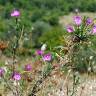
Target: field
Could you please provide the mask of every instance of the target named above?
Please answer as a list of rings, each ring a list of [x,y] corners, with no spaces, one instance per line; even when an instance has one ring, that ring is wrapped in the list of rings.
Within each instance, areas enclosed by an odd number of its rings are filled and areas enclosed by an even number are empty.
[[[36,95],[37,96],[95,96],[96,94],[96,76],[92,71],[91,73],[89,72],[80,73],[77,71],[74,72],[73,69],[68,68],[66,72],[65,68],[62,72],[62,68],[64,67],[60,66],[67,60],[63,59],[62,61],[62,53],[59,58],[57,55],[58,58],[52,61],[52,66],[56,66],[51,71],[49,75],[41,81],[40,85],[36,86],[41,88],[40,89],[40,90],[35,93]],[[26,83],[22,85],[22,88],[20,85],[16,85],[14,88],[14,85],[12,85],[15,91],[18,92],[20,91],[21,90],[23,96],[35,96],[35,95],[28,95],[32,89],[30,88],[34,87],[35,83],[41,78],[43,74],[41,73],[43,72],[45,67],[46,67],[46,63],[45,65],[41,57],[36,56],[36,54],[35,52],[33,56],[26,56],[24,57],[16,56],[13,61],[13,57],[9,57],[1,53],[0,60],[0,61],[3,65],[3,66],[7,71],[8,69],[6,68],[10,68],[15,60],[15,69],[22,70],[26,64],[30,64],[32,65],[32,69],[31,72],[27,73],[29,77],[26,77],[25,73],[24,73],[22,77],[25,81],[22,83]],[[0,95],[3,96],[13,96],[13,92],[10,90],[10,86],[9,89],[7,85],[5,88],[6,81],[5,83],[1,83],[0,88]],[[72,18],[74,15],[72,12],[70,15],[66,16],[60,17],[60,24],[64,26],[69,25],[67,24],[72,24]],[[82,13],[79,15],[84,16],[88,16],[92,18],[94,18],[95,14],[93,13]],[[65,58],[69,55],[67,54],[63,57]],[[15,94],[17,96],[22,96],[18,93],[17,95]],[[8,82],[9,84],[13,82]],[[58,59],[60,60],[58,63]],[[76,76],[76,78],[73,77]],[[73,80],[75,79],[76,81]],[[75,82],[76,84],[73,83]],[[23,77],[24,75],[25,77]],[[22,71],[21,72],[22,74]]]
[[[70,93],[71,95],[70,91],[72,91],[73,87],[73,74],[70,70],[68,73],[64,73],[60,72],[61,71],[57,68],[50,73],[50,74],[43,82],[40,86],[41,90],[35,94],[38,94],[35,96],[71,96]],[[76,72],[78,73],[75,73],[78,79],[79,79],[79,83],[74,87],[76,87],[75,91],[76,89],[75,95],[72,96],[95,96],[96,94],[96,76],[93,74],[83,73],[83,74]],[[41,69],[42,71],[42,64],[40,64],[40,61],[35,61],[33,64],[32,58],[28,57],[27,58],[23,60],[17,59],[17,63],[16,64],[18,65],[17,69],[20,66],[24,67],[24,65],[28,64],[32,64],[33,68],[31,76],[32,76],[32,81],[26,81],[28,85],[24,87],[25,93],[24,91],[23,96],[28,96],[28,89],[29,91],[31,87],[35,85],[34,84],[33,82],[36,82],[33,80],[37,80],[38,81],[40,73],[38,73]],[[3,94],[0,96],[13,96],[12,92],[8,89],[6,88],[4,84],[1,83],[0,88],[0,94]],[[12,62],[12,58],[7,58],[9,57],[2,56],[0,60],[0,62],[5,62],[5,63],[9,61],[10,62]],[[55,61],[54,64],[56,63]],[[8,66],[10,65],[5,65]],[[19,85],[18,87],[20,87]]]
[[[96,0],[92,1],[93,0],[84,1],[86,0],[56,0],[56,2],[53,0],[6,0],[0,0],[0,96],[96,96]]]

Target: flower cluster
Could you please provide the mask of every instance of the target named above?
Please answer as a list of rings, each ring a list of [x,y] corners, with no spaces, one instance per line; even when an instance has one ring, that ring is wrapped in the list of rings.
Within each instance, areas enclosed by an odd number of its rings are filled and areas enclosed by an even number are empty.
[[[37,55],[43,56],[42,57],[43,61],[51,61],[52,57],[51,53],[44,54],[44,51],[40,50],[36,50]]]
[[[84,38],[88,36],[88,35],[92,35],[96,34],[96,24],[94,24],[94,22],[91,18],[87,17],[82,18],[81,16],[74,16],[73,19],[74,23],[74,27],[73,25],[68,25],[66,29],[68,33],[70,33],[78,37],[83,40],[82,38]]]
[[[43,61],[51,61],[52,60],[52,56],[51,53],[49,53],[45,54],[44,52],[46,49],[47,45],[45,44],[42,45],[40,50],[36,50],[36,54],[42,56]]]
[[[22,25],[21,23],[22,21],[20,20],[22,18],[19,18],[21,14],[20,15],[20,11],[15,9],[16,10],[13,10],[10,14],[11,17],[15,20],[16,26],[13,27],[16,32],[19,32],[19,27],[20,29],[20,34],[17,35],[18,34],[15,34],[13,43],[12,50],[11,50],[13,54],[12,55],[12,59],[10,59],[10,61],[5,62],[5,65],[9,65],[10,63],[10,66],[6,67],[8,66],[4,67],[0,67],[0,79],[5,82],[8,87],[9,88],[10,88],[13,93],[13,95],[16,94],[19,96],[20,93],[20,96],[22,91],[23,93],[23,90],[21,91],[22,88],[25,88],[23,89],[28,88],[26,86],[30,81],[31,83],[34,78],[35,80],[35,72],[38,72],[39,73],[36,77],[36,80],[38,75],[40,74],[39,78],[41,79],[39,80],[41,82],[43,82],[43,78],[44,78],[48,75],[49,75],[52,69],[53,69],[52,65],[53,66],[50,61],[52,60],[52,54],[49,52],[45,52],[47,45],[45,44],[43,44],[39,50],[36,50],[35,54],[33,54],[34,57],[38,57],[36,58],[34,58],[34,61],[36,60],[35,59],[40,58],[40,60],[37,60],[40,62],[35,62],[37,63],[42,63],[46,64],[46,66],[42,64],[42,65],[41,67],[41,64],[40,65],[40,69],[38,71],[37,67],[38,69],[37,65],[35,66],[34,67],[35,63],[34,64],[33,65],[33,61],[32,64],[28,63],[29,64],[24,65],[22,69],[20,68],[21,69],[17,68],[20,66],[16,64],[18,63],[17,62],[16,58],[17,54],[17,50],[14,49],[18,48],[13,45],[17,45],[15,46],[19,45],[19,38],[20,40],[19,35],[20,35],[21,38],[23,31],[23,26],[20,25]],[[54,65],[54,68],[58,66],[56,65]],[[37,81],[35,81],[37,82],[36,84],[39,84],[37,83],[39,82]],[[36,87],[40,87],[38,86],[36,85],[36,86]],[[19,21],[19,20],[21,21],[19,22],[16,21]],[[33,87],[34,89],[34,84]],[[22,32],[21,30],[22,28]],[[42,79],[41,77],[42,75]],[[41,68],[42,67],[42,70]]]
[[[12,74],[12,79],[17,81],[21,80],[21,74],[18,72],[14,71]],[[28,65],[25,65],[24,71],[28,71],[28,72],[32,70],[32,68],[31,64],[26,64]],[[2,77],[4,75],[5,71],[3,68],[0,68],[0,77]]]

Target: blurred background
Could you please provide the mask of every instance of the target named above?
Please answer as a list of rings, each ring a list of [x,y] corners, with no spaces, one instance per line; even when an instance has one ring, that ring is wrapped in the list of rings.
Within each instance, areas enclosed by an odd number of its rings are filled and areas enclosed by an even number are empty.
[[[81,16],[82,15],[86,15],[91,17],[94,18],[96,17],[95,10],[96,12],[96,0],[54,0],[56,1],[52,0],[0,0],[0,40],[6,41],[6,40],[11,42],[11,44],[16,33],[18,36],[19,32],[17,34],[14,29],[15,25],[14,20],[10,15],[11,11],[15,9],[19,10],[21,13],[21,15],[19,19],[21,26],[21,27],[24,26],[24,32],[22,40],[23,44],[23,47],[28,48],[40,48],[42,44],[46,43],[49,47],[55,47],[60,45],[64,43],[62,37],[65,33],[66,35],[65,27],[68,23],[72,23],[72,16],[79,12]]]

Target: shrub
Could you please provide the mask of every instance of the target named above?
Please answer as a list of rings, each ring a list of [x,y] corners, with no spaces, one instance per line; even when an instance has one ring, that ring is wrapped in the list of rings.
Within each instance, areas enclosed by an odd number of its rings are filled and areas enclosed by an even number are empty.
[[[49,31],[44,32],[44,33],[39,39],[40,44],[41,42],[46,43],[48,43],[46,44],[50,47],[49,48],[53,47],[52,48],[62,44],[61,37],[62,39],[62,35],[64,35],[64,31],[62,27],[58,26],[59,27],[56,26],[54,27]]]
[[[33,26],[34,30],[32,32],[32,36],[33,46],[36,47],[37,46],[38,48],[39,44],[40,46],[39,39],[42,35],[44,33],[47,31],[51,30],[51,26],[47,23],[42,21],[38,21],[34,23]]]
[[[46,16],[47,15],[43,16],[43,19],[44,21],[49,23],[50,25],[55,26],[59,24],[58,22],[59,22],[58,14],[57,14],[53,12],[52,13],[48,12],[50,13]]]

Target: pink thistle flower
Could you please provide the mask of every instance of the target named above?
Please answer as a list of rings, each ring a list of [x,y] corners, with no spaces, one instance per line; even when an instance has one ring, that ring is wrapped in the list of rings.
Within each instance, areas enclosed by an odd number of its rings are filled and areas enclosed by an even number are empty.
[[[51,61],[52,57],[52,56],[49,52],[47,55],[46,53],[43,57],[43,60],[46,61]]]
[[[67,32],[71,33],[75,31],[74,30],[73,26],[69,25],[67,27]]]
[[[12,76],[13,79],[17,81],[19,81],[21,78],[21,74],[17,72],[14,72]]]
[[[45,52],[41,50],[37,50],[36,53],[38,55],[43,55],[44,53]]]
[[[3,68],[0,68],[0,77],[2,77],[4,73],[5,72]]]
[[[96,34],[96,25],[94,25],[92,29],[92,34]]]
[[[32,66],[30,64],[26,64],[28,65],[25,65],[25,71],[31,71],[32,70]]]
[[[18,10],[14,10],[11,14],[11,17],[16,17],[20,16],[20,12]]]
[[[74,16],[74,21],[77,26],[81,25],[82,21],[82,20],[81,16]]]
[[[91,18],[87,18],[86,23],[88,25],[92,24],[92,19]]]

